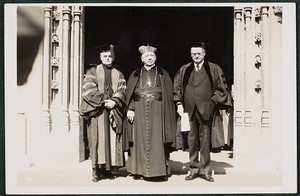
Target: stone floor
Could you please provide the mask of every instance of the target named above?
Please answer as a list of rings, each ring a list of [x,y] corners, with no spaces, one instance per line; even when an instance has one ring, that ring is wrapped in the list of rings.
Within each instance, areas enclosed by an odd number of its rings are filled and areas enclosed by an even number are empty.
[[[116,172],[117,178],[111,180],[107,179],[94,183],[91,179],[91,166],[89,160],[72,166],[68,165],[53,166],[46,168],[31,167],[23,169],[17,172],[15,185],[12,189],[18,193],[69,193],[78,194],[86,193],[90,194],[111,193],[132,193],[136,194],[157,193],[215,193],[238,193],[269,192],[280,190],[282,183],[282,177],[278,172],[260,171],[251,171],[246,168],[238,168],[234,166],[234,161],[232,151],[223,151],[219,153],[211,153],[211,167],[213,171],[213,175],[215,182],[211,183],[198,178],[192,181],[185,181],[185,176],[188,175],[189,165],[187,152],[178,151],[171,154],[171,161],[170,163],[172,174],[168,181],[160,182],[156,181],[134,180],[130,174],[128,174],[125,167]]]

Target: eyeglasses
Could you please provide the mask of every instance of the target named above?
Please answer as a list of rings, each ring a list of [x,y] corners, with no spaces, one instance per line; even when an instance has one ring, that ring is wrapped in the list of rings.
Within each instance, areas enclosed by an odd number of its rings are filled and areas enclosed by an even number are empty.
[[[199,55],[200,56],[204,56],[204,53],[192,53],[191,51],[191,55],[194,56]]]

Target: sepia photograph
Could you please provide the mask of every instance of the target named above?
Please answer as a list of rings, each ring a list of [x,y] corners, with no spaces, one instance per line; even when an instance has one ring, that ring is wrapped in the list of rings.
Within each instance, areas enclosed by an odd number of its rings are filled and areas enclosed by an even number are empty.
[[[297,158],[296,39],[296,3],[263,3],[67,3],[36,3],[4,4],[4,78],[5,120],[5,193],[21,195],[30,194],[212,194],[297,193]]]

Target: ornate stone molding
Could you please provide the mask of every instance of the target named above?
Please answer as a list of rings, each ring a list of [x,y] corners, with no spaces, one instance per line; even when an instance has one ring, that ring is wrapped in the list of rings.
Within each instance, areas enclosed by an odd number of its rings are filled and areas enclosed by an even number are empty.
[[[252,9],[252,7],[245,7],[244,10],[244,16],[247,20],[247,18],[251,19]]]
[[[260,55],[256,55],[255,58],[255,66],[258,70],[261,66],[261,60],[262,62],[261,57]]]
[[[63,20],[70,20],[71,8],[70,6],[63,6],[62,12],[63,18]]]
[[[235,120],[234,123],[235,121],[235,126],[242,126],[243,125],[242,118],[242,111],[236,111],[234,117],[235,115]]]
[[[269,111],[262,111],[261,120],[261,126],[264,127],[269,127],[270,126]]]
[[[281,24],[282,24],[282,6],[273,6],[273,12],[274,14],[277,18],[277,22]]]
[[[239,8],[235,9],[234,13],[235,15],[235,20],[243,21],[242,20],[242,8]]]
[[[262,84],[261,85],[261,80],[259,79],[255,81],[255,91],[258,93],[260,93]]]
[[[264,15],[269,16],[269,6],[262,6],[261,9],[261,15],[263,16]]]
[[[53,56],[51,59],[51,65],[54,66],[59,66],[59,57],[57,57]]]
[[[258,23],[261,19],[261,9],[262,8],[258,7],[257,8],[256,7],[254,11],[255,13],[255,21]]]
[[[51,83],[51,89],[58,89],[59,88],[59,84],[56,80],[52,80]]]
[[[73,22],[80,22],[80,17],[82,14],[81,6],[74,6],[72,11],[74,16]]]
[[[251,111],[245,111],[244,124],[245,127],[251,127],[252,125],[252,115],[251,117],[252,113]]]
[[[52,14],[52,19],[55,21],[59,21],[60,19],[60,12],[58,11],[53,11]]]
[[[260,31],[256,31],[258,32],[255,32],[255,43],[258,45],[262,44],[261,43],[262,37],[262,33]]]
[[[54,43],[58,43],[59,42],[59,38],[57,34],[56,33],[52,33],[52,42]]]

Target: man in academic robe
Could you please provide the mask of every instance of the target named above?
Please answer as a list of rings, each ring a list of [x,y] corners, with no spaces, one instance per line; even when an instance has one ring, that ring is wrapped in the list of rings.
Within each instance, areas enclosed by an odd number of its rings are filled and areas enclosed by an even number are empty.
[[[88,70],[84,77],[82,95],[81,115],[87,120],[87,131],[90,154],[92,165],[92,173],[93,181],[96,182],[103,178],[112,178],[114,177],[111,171],[116,168],[123,167],[125,163],[124,157],[122,139],[123,141],[123,121],[125,105],[125,96],[126,82],[122,73],[118,70],[117,70],[113,64],[114,56],[113,49],[113,45],[106,45],[95,48],[99,51],[100,55],[101,64],[94,66]]]
[[[230,107],[231,105],[231,99],[222,70],[218,65],[205,60],[206,51],[205,48],[205,43],[200,42],[190,43],[190,51],[193,62],[181,66],[174,78],[174,99],[177,103],[177,111],[180,116],[188,112],[190,128],[187,138],[190,162],[190,173],[184,180],[192,180],[198,177],[210,182],[215,181],[211,175],[210,162],[211,133],[213,117],[215,114],[216,108],[220,105]],[[199,158],[199,150],[200,152],[200,161]]]
[[[169,157],[170,152],[175,149],[176,143],[176,123],[175,115],[176,117],[175,105],[173,99],[173,83],[166,70],[156,65],[156,48],[148,45],[139,47],[139,49],[144,66],[133,71],[128,80],[126,92],[127,116],[127,127],[129,142],[128,162],[127,171],[131,173],[134,177],[134,179],[138,179],[142,177],[146,180],[156,179],[160,180],[167,180],[170,174]]]

